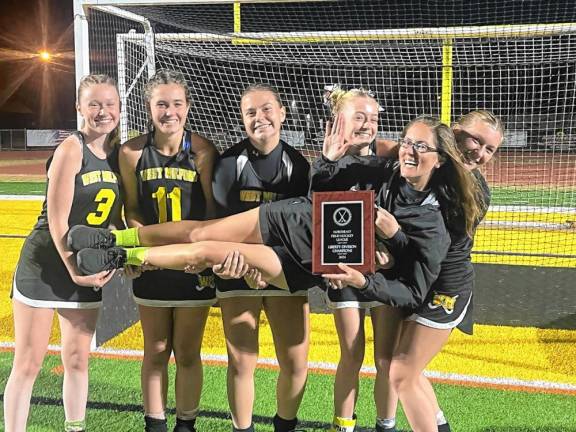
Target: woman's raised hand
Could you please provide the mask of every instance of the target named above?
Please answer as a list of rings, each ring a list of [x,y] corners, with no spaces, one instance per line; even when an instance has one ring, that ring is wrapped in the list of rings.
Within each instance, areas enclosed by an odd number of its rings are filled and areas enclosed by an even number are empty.
[[[344,134],[344,116],[340,113],[336,115],[333,121],[326,121],[326,128],[323,146],[323,156],[330,161],[336,161],[345,155],[350,145],[345,143]]]

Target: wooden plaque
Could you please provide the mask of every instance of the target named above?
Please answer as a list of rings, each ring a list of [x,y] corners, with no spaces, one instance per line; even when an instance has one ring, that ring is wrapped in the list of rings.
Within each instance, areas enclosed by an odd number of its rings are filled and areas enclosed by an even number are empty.
[[[375,269],[374,220],[374,191],[333,191],[329,192],[314,192],[312,196],[313,206],[312,273],[342,273],[336,265],[340,263],[346,264],[364,273],[373,273]]]

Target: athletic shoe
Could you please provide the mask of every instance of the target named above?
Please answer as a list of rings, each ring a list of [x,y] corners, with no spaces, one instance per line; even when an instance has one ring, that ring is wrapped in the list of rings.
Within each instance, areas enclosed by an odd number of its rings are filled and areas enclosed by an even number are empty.
[[[68,231],[67,242],[68,248],[74,251],[80,251],[87,248],[100,249],[107,249],[115,246],[115,237],[111,232],[111,230],[104,228],[97,228],[81,225],[75,225]]]
[[[438,425],[438,432],[451,432],[451,429],[449,423],[444,423],[446,424]]]
[[[77,253],[77,264],[81,273],[85,275],[89,275],[121,268],[125,265],[126,259],[126,252],[123,248],[116,247],[108,249],[93,249],[87,248],[83,249]]]
[[[394,426],[390,428],[384,427],[381,426],[377,424],[375,429],[376,431],[377,432],[398,432],[397,428]]]

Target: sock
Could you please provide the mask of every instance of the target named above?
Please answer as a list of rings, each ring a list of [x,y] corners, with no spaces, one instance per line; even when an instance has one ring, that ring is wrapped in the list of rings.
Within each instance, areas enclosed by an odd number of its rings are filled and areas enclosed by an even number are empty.
[[[445,424],[438,425],[438,432],[451,432],[451,429],[449,424],[447,423],[443,423]]]
[[[233,426],[233,432],[254,432],[254,426],[252,423],[248,428],[240,429]]]
[[[196,418],[190,419],[182,419],[178,416],[176,419],[176,424],[174,429],[173,432],[194,432],[196,431],[195,426]]]
[[[138,233],[138,228],[128,228],[123,230],[112,230],[111,232],[115,237],[116,246],[129,247],[133,247],[140,246],[140,243]]]
[[[148,247],[136,247],[134,248],[128,248],[124,249],[126,252],[126,264],[140,266],[145,262],[147,257],[147,253],[150,248]]]
[[[81,432],[85,430],[86,428],[86,423],[84,419],[80,420],[74,420],[70,421],[66,420],[64,426],[64,428],[65,432]]]
[[[145,432],[167,432],[167,420],[164,418],[156,418],[146,414],[144,418],[145,422]]]
[[[330,427],[329,432],[353,432],[355,428],[356,422],[356,417],[351,418],[341,417],[334,416],[331,428]]]
[[[290,419],[286,419],[282,418],[276,413],[273,419],[274,432],[290,432],[294,430],[298,422],[297,418]]]
[[[389,418],[383,418],[377,417],[376,422],[376,428],[377,432],[384,431],[395,431],[396,429],[395,427],[396,421],[395,417]]]
[[[442,410],[440,410],[436,415],[437,426],[438,425],[442,425],[447,423],[447,421]]]

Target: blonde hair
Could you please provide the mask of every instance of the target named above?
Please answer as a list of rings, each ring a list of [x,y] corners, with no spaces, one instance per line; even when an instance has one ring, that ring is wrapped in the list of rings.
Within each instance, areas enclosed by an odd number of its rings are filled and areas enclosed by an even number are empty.
[[[83,93],[90,87],[94,85],[104,84],[112,86],[116,91],[119,96],[117,85],[115,79],[105,74],[90,74],[82,77],[78,86],[77,93],[77,105],[79,105],[80,100]],[[119,146],[120,144],[120,139],[119,124],[107,135],[106,144],[112,147]]]
[[[499,118],[490,111],[481,109],[479,110],[474,110],[467,113],[462,116],[454,123],[453,127],[458,125],[462,126],[466,126],[470,125],[475,121],[481,121],[485,123],[495,130],[499,132],[503,140],[505,129],[504,125],[500,118]]]
[[[342,89],[339,85],[335,85],[328,98],[329,103],[331,112],[333,116],[334,116],[342,111],[347,102],[356,97],[364,97],[372,99],[377,103],[373,93],[369,90],[362,88],[355,88],[348,90]]]
[[[462,159],[462,155],[457,146],[454,134],[450,128],[438,119],[430,116],[420,116],[407,124],[402,133],[402,138],[415,123],[423,123],[433,131],[435,138],[435,142],[442,165],[435,170],[430,180],[430,185],[437,193],[447,225],[453,226],[462,217],[465,222],[465,231],[472,238],[476,224],[482,214],[482,204],[479,186],[474,176],[466,167]]]

